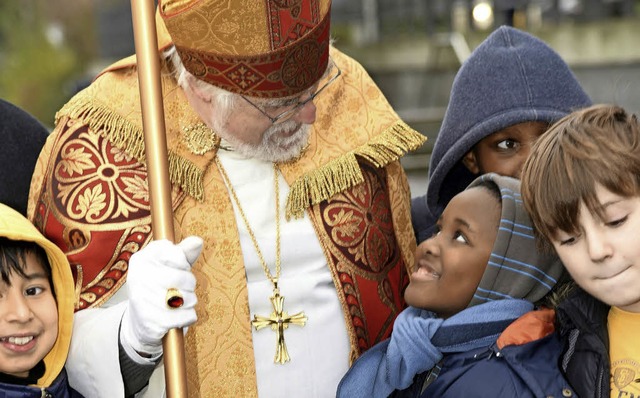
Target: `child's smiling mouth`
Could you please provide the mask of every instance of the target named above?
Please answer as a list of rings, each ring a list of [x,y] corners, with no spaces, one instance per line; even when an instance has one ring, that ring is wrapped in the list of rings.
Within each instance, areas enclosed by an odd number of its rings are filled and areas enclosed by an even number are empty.
[[[412,279],[414,277],[425,280],[435,280],[440,279],[441,276],[439,272],[434,269],[428,262],[423,260],[419,260],[415,269],[412,275]]]
[[[35,335],[22,335],[20,336],[8,336],[0,338],[0,344],[6,348],[12,351],[27,351],[31,349],[35,344],[37,340]]]

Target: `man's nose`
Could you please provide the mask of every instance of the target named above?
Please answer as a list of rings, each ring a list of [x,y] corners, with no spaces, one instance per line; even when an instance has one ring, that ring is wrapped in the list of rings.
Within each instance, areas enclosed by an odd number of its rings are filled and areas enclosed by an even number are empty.
[[[314,103],[314,100],[311,100],[304,105],[298,112],[295,117],[296,121],[303,124],[313,124],[316,119],[316,113],[317,109]]]

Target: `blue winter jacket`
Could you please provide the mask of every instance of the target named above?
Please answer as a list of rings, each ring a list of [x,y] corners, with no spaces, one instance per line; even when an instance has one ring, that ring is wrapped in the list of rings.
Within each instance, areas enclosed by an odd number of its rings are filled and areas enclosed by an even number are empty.
[[[576,397],[568,383],[561,375],[558,362],[563,346],[557,334],[553,333],[546,337],[521,345],[510,345],[499,349],[497,344],[484,348],[448,355],[444,357],[438,377],[421,393],[428,372],[416,377],[416,381],[409,389],[395,392],[391,397],[398,398],[453,398],[490,397],[494,398],[563,397]]]
[[[429,371],[419,374],[413,378],[413,382],[407,389],[393,392],[389,395],[380,388],[372,388],[377,378],[382,377],[377,367],[381,358],[388,358],[386,354],[389,340],[379,343],[358,359],[359,375],[371,375],[370,379],[344,379],[338,388],[338,396],[345,396],[345,390],[349,391],[349,398],[354,397],[381,398],[388,396],[395,398],[458,398],[489,397],[493,398],[564,397],[573,397],[577,396],[563,376],[560,367],[559,360],[563,350],[563,344],[554,329],[554,310],[535,310],[524,315],[509,325],[493,343],[473,349],[446,354],[437,366]],[[366,359],[371,361],[359,363]]]
[[[63,370],[49,387],[44,388],[14,384],[0,383],[0,398],[75,398],[83,398],[82,395],[69,386],[66,372],[63,368]]]

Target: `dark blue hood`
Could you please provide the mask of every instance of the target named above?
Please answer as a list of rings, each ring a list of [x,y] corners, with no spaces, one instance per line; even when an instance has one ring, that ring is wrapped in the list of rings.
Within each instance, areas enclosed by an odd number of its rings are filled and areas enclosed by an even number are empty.
[[[447,110],[432,153],[429,172],[429,181],[426,195],[413,200],[412,217],[417,236],[423,240],[422,230],[431,228],[451,198],[463,190],[477,177],[469,172],[460,161],[475,144],[490,134],[512,125],[528,121],[541,121],[551,124],[572,111],[590,105],[591,101],[567,65],[556,52],[541,40],[525,32],[504,26],[496,30],[476,48],[462,66],[455,77]]]

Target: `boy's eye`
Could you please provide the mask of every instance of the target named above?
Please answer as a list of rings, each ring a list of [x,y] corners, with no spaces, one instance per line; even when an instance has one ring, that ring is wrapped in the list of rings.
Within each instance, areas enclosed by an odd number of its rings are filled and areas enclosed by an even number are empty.
[[[500,149],[505,150],[513,149],[517,146],[517,142],[515,140],[509,139],[505,139],[507,140],[503,140],[497,143],[497,147]]]
[[[468,243],[467,239],[466,238],[460,231],[456,231],[454,234],[454,240],[460,243],[464,243],[464,244]]]
[[[25,295],[28,296],[34,296],[42,293],[44,290],[43,288],[38,286],[33,286],[35,287],[30,287],[25,290]]]
[[[572,237],[574,236],[563,239],[560,239],[559,242],[561,246],[570,246],[576,243],[577,241],[577,237]]]
[[[438,236],[441,232],[441,227],[438,225],[437,224],[434,228],[433,232],[430,238],[432,238]]]
[[[615,228],[616,227],[623,225],[626,221],[628,217],[626,216],[619,219],[614,220],[606,223],[606,226]]]

